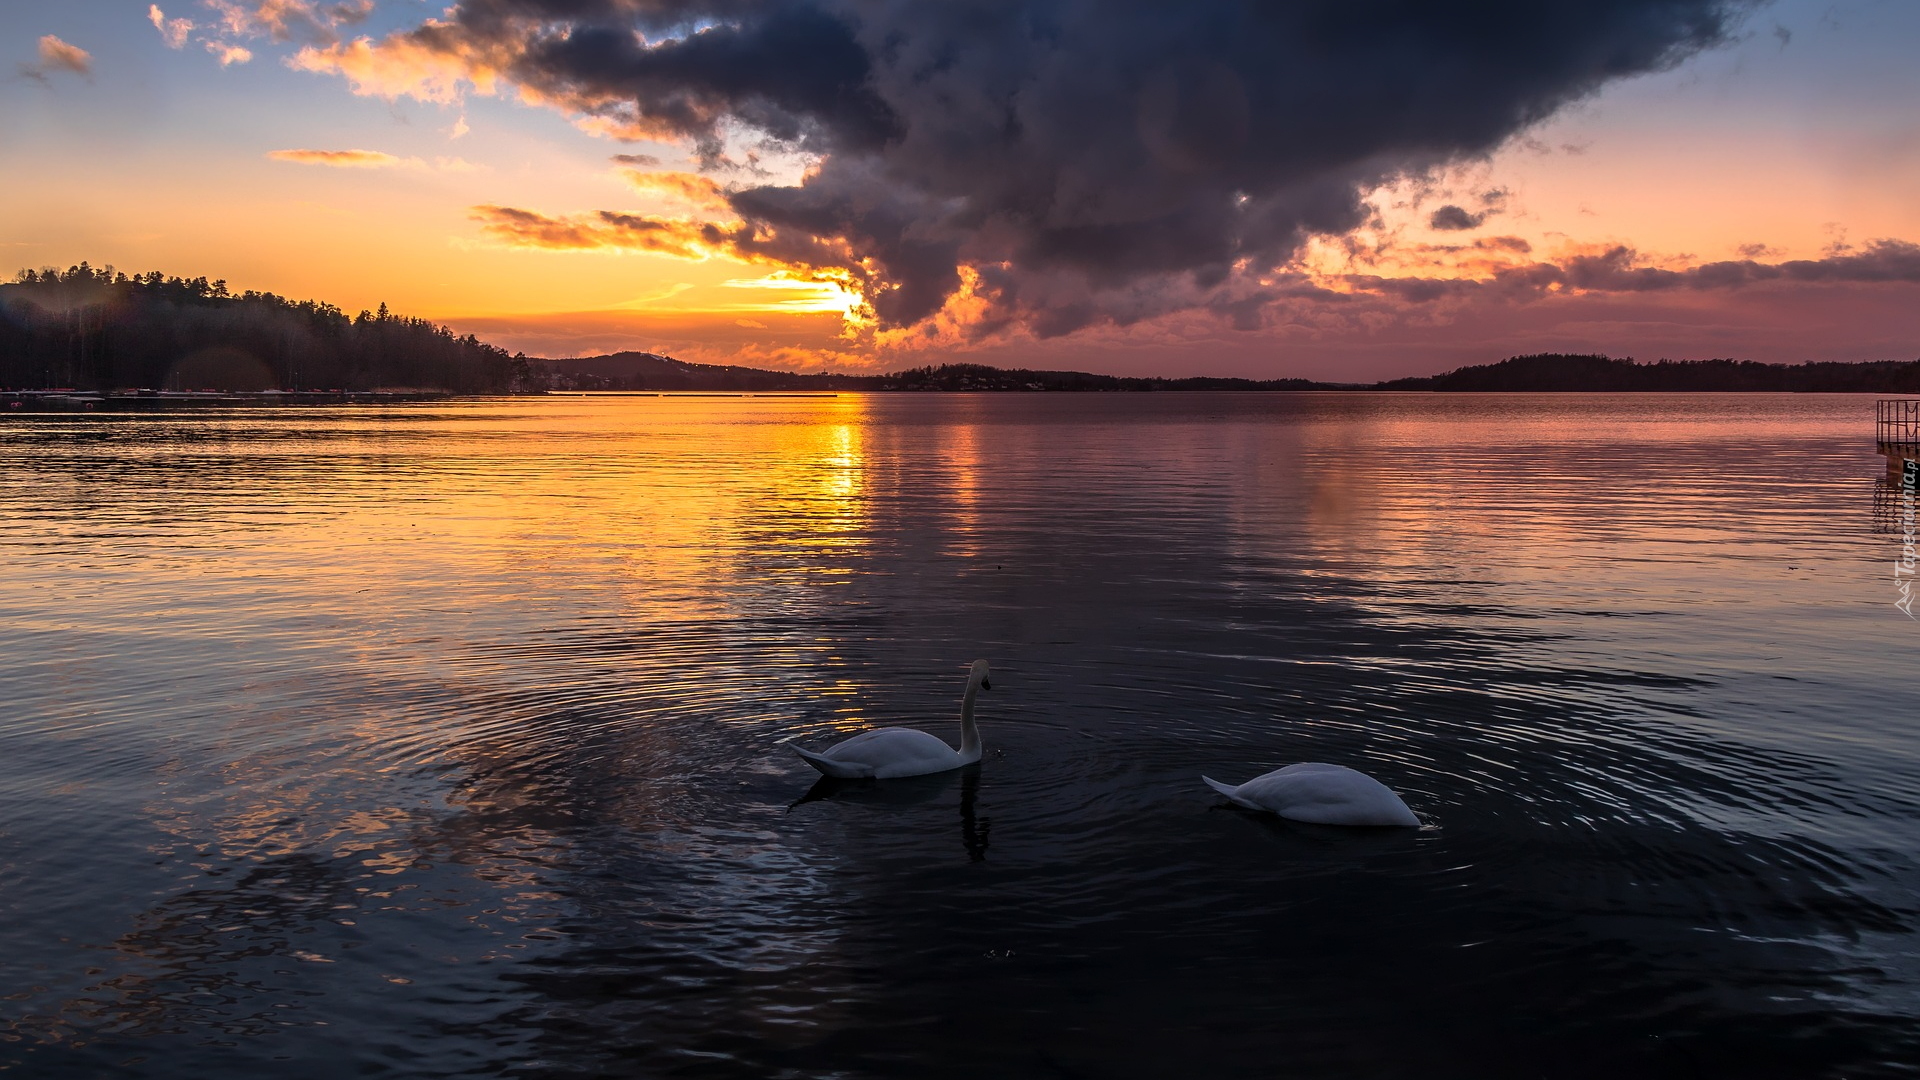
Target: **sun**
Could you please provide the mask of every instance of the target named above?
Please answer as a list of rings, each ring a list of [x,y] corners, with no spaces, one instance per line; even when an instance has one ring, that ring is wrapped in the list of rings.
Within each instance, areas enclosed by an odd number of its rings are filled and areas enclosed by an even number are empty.
[[[784,314],[838,314],[849,327],[863,326],[871,320],[870,306],[849,275],[840,275],[830,271],[780,271],[758,278],[729,280],[723,283],[726,288],[760,291],[763,295],[743,300],[737,305],[730,305],[731,310]]]

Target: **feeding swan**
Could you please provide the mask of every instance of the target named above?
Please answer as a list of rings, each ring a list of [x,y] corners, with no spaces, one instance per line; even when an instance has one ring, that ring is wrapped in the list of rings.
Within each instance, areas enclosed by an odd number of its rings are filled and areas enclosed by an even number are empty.
[[[972,664],[962,702],[961,717],[961,745],[957,751],[936,736],[914,729],[888,727],[869,730],[817,753],[794,747],[800,756],[824,775],[840,778],[894,778],[939,773],[978,762],[983,751],[973,716],[977,691],[990,688],[988,661],[981,659]]]
[[[1343,766],[1320,763],[1301,763],[1274,770],[1234,787],[1203,776],[1203,781],[1237,805],[1254,810],[1270,812],[1287,819],[1318,824],[1350,826],[1388,826],[1417,827],[1421,822],[1392,790],[1365,774]]]

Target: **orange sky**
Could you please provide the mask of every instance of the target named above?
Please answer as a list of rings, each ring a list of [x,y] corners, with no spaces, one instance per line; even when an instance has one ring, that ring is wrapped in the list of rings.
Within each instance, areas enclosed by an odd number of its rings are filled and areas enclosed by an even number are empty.
[[[1920,143],[1907,50],[1920,18],[1883,5],[1777,4],[1728,44],[1665,72],[1618,83],[1482,158],[1373,192],[1375,226],[1310,243],[1286,280],[1365,301],[1282,303],[1251,329],[1190,309],[1043,340],[1019,327],[973,341],[962,303],[910,331],[878,335],[846,317],[859,298],[758,261],[608,225],[609,215],[726,223],[732,216],[719,195],[739,174],[699,173],[684,144],[617,140],[567,107],[469,66],[464,83],[419,81],[432,70],[372,66],[367,45],[418,12],[375,10],[371,21],[296,34],[257,21],[265,6],[177,3],[157,15],[127,2],[88,1],[0,15],[23,76],[0,88],[0,242],[20,267],[81,261],[210,277],[357,310],[385,303],[535,355],[583,355],[636,347],[701,361],[795,368],[881,369],[946,359],[1140,373],[1367,378],[1426,372],[1540,348],[1672,356],[1733,355],[1775,361],[1920,357],[1920,288],[1909,280],[1410,301],[1369,293],[1363,279],[1474,279],[1626,246],[1633,266],[1678,270],[1724,260],[1814,260],[1868,250],[1870,240],[1920,240]],[[810,159],[769,152],[752,184],[799,183]],[[1427,216],[1448,203],[1488,214],[1472,230],[1434,230]],[[517,229],[492,207],[532,216]]]

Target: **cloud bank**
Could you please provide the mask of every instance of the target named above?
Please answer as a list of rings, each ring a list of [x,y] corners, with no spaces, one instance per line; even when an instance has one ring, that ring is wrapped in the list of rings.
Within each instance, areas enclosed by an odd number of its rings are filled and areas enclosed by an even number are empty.
[[[1578,4],[1486,0],[1471,11],[1404,0],[1199,0],[1181,5],[1080,0],[952,0],[934,5],[832,0],[464,0],[441,16],[384,38],[309,44],[294,63],[347,76],[357,91],[443,101],[507,86],[616,137],[684,143],[708,171],[735,170],[743,148],[807,154],[815,163],[799,185],[752,184],[725,192],[728,215],[710,226],[724,250],[852,282],[882,330],[951,326],[978,337],[1016,326],[1043,337],[1222,305],[1245,314],[1282,297],[1267,284],[1313,237],[1346,234],[1370,218],[1363,194],[1388,181],[1486,152],[1612,80],[1666,67],[1724,39],[1749,0],[1592,0]],[[655,249],[685,224],[614,213],[564,219],[498,206],[481,217],[495,235]],[[1486,215],[1453,206],[1436,227],[1475,228]]]

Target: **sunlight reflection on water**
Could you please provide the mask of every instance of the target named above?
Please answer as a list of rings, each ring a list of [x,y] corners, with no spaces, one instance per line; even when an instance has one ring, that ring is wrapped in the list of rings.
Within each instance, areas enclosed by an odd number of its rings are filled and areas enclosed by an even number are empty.
[[[1870,398],[1191,394],[539,399],[180,416],[11,418],[0,429],[6,720],[0,727],[0,917],[8,924],[0,1060],[30,1074],[332,1075],[383,1070],[415,1075],[1166,1075],[1198,1064],[1242,1076],[1283,1055],[1299,1075],[1602,1075],[1894,1075],[1915,1057],[1919,749],[1904,662],[1915,628],[1892,607],[1890,537],[1874,529]],[[910,785],[821,788],[785,746],[898,720],[948,735],[966,661],[993,660],[980,767]],[[1361,836],[1237,814],[1197,784],[1315,758],[1360,766],[1405,794],[1426,828]]]

